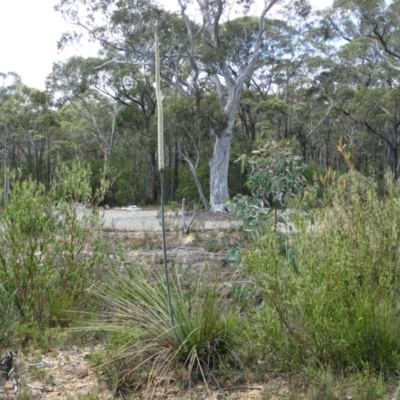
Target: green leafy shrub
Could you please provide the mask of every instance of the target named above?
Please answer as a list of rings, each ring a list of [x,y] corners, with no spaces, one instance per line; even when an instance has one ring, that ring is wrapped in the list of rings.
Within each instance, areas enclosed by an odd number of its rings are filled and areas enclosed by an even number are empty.
[[[262,233],[265,225],[273,219],[275,230],[278,222],[284,222],[281,216],[279,219],[277,211],[286,208],[291,200],[300,193],[305,191],[306,187],[305,179],[303,173],[305,167],[300,158],[294,154],[293,149],[284,143],[270,142],[256,150],[253,151],[251,156],[243,155],[236,161],[242,164],[242,169],[247,171],[247,176],[246,185],[250,192],[250,196],[246,196],[238,195],[228,203],[233,213],[243,219],[243,225],[242,229],[253,234]]]
[[[317,183],[316,178],[322,174],[323,174],[324,168],[321,167],[321,165],[315,162],[312,162],[305,165],[303,172],[304,177],[308,184],[312,185],[313,184]]]
[[[99,233],[102,225],[97,210],[88,208],[92,200],[92,193],[89,182],[90,172],[82,164],[76,163],[70,168],[61,165],[51,191],[46,193],[45,187],[31,180],[13,180],[11,195],[0,215],[1,235],[0,248],[0,280],[2,288],[3,307],[7,307],[21,323],[32,323],[43,327],[68,323],[73,311],[77,311],[86,307],[89,297],[88,288],[98,281],[106,247],[101,241]],[[83,211],[78,211],[77,201],[88,207]]]
[[[103,372],[113,379],[112,383],[116,392],[128,388],[134,388],[161,376],[167,378],[173,375],[177,376],[182,368],[186,371],[186,379],[190,382],[200,379],[204,380],[225,362],[237,363],[235,348],[244,337],[235,314],[219,296],[215,280],[205,276],[192,284],[185,282],[185,278],[177,272],[171,276],[172,305],[174,322],[172,326],[168,307],[167,292],[162,271],[154,273],[142,266],[138,266],[128,274],[121,276],[113,275],[111,280],[112,284],[98,288],[97,292],[105,306],[104,318],[96,323],[95,328],[114,332],[115,352],[112,357],[112,362],[104,365]],[[115,335],[121,339],[116,341]]]
[[[302,208],[307,205],[307,195],[311,193],[314,198],[314,188],[307,189],[306,181],[303,173],[305,167],[300,157],[296,156],[289,142],[270,142],[252,153],[250,157],[243,155],[237,160],[248,173],[246,184],[250,192],[249,196],[238,195],[228,203],[233,213],[244,221],[239,230],[246,233],[247,238],[261,238],[264,234],[268,225],[273,226],[273,230],[276,234],[279,245],[278,251],[289,261],[294,271],[298,270],[295,251],[291,248],[288,236],[294,229],[287,216],[282,213],[278,214],[278,210],[285,210],[295,198],[299,198],[298,206]],[[227,260],[233,261],[239,266],[241,259],[241,249],[237,247],[228,251]],[[282,231],[282,225],[285,227]]]
[[[342,201],[346,203],[364,201],[368,200],[372,196],[376,194],[377,185],[373,179],[365,176],[358,172],[359,171],[351,170],[349,172],[343,175],[338,178],[336,183],[337,195],[338,196],[337,201]]]
[[[262,291],[264,298],[263,306],[259,313],[259,322],[265,339],[266,351],[270,351],[271,357],[278,369],[294,372],[307,368],[315,370],[322,368],[336,374],[366,373],[372,376],[380,375],[390,377],[398,373],[400,364],[400,337],[398,333],[400,326],[400,266],[399,261],[400,219],[399,184],[393,185],[391,176],[387,176],[388,196],[384,201],[373,195],[367,196],[364,201],[335,202],[332,208],[314,211],[315,224],[311,225],[307,217],[298,216],[295,222],[297,233],[289,238],[291,247],[296,254],[299,273],[294,273],[287,258],[280,255],[277,235],[267,234],[244,258],[244,265]]]

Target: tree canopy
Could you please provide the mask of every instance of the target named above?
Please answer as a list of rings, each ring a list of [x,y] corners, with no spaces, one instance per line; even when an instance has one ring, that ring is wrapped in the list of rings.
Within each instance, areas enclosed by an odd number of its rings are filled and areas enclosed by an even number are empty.
[[[400,161],[398,139],[400,126],[398,76],[400,67],[399,36],[400,1],[336,1],[329,10],[314,12],[305,1],[266,0],[257,14],[250,12],[253,1],[240,2],[217,0],[176,0],[177,12],[166,10],[152,0],[60,0],[56,8],[72,26],[59,40],[61,49],[79,40],[95,40],[102,46],[98,56],[89,58],[75,57],[56,63],[46,82],[47,88],[44,92],[27,87],[16,73],[2,74],[3,84],[0,94],[0,130],[3,188],[7,192],[9,170],[16,168],[50,188],[57,160],[66,160],[75,152],[91,164],[95,188],[102,164],[108,163],[112,184],[105,201],[112,205],[133,203],[154,204],[158,201],[159,185],[157,170],[156,101],[154,89],[154,25],[158,23],[160,34],[161,75],[165,114],[167,192],[170,201],[180,201],[184,196],[189,202],[202,204],[214,211],[224,211],[226,199],[240,193],[246,194],[244,173],[233,160],[270,141],[290,140],[299,156],[314,170],[330,167],[344,172],[347,167],[336,147],[340,136],[347,143],[356,170],[380,178],[390,168],[397,179]]]

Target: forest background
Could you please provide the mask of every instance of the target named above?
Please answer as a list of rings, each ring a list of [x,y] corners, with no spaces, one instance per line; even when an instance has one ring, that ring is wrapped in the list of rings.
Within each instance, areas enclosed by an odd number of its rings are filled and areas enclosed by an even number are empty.
[[[43,91],[27,87],[16,73],[2,73],[3,83],[0,94],[1,179],[6,197],[9,190],[9,171],[20,168],[22,180],[30,176],[50,190],[58,162],[76,157],[89,163],[92,171],[92,189],[100,185],[104,163],[112,184],[103,202],[111,206],[156,204],[159,200],[160,186],[157,170],[156,103],[154,88],[154,27],[156,20],[160,25],[161,55],[165,119],[166,179],[167,200],[174,203],[184,198],[191,204],[201,203],[215,211],[223,211],[225,199],[246,192],[245,173],[235,159],[269,141],[289,141],[307,165],[305,175],[311,182],[315,173],[327,168],[346,173],[346,164],[336,146],[341,136],[351,154],[355,169],[382,182],[385,170],[391,170],[396,180],[399,172],[399,92],[398,88],[400,5],[398,1],[335,1],[330,9],[315,12],[307,2],[265,1],[258,16],[250,16],[251,1],[237,3],[240,14],[228,13],[233,3],[221,1],[177,1],[179,12],[170,12],[151,1],[87,1],[61,0],[56,8],[71,25],[71,30],[59,40],[60,49],[86,39],[99,43],[102,49],[96,58],[74,57],[54,64]]]

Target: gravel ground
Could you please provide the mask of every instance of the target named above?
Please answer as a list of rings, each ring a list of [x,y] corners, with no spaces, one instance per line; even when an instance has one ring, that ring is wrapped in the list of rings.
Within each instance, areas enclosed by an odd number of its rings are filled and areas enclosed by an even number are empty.
[[[157,231],[161,231],[161,221],[158,216],[159,212],[156,210],[145,210],[138,208],[129,209],[125,208],[117,209],[102,210],[102,215],[104,222],[104,230],[109,231],[126,232]],[[209,230],[220,229],[228,229],[238,226],[238,221],[234,219],[227,217],[215,215],[211,213],[204,214],[204,212],[199,212],[194,221],[193,229]],[[165,219],[167,228],[176,227],[180,227],[180,218],[176,213],[168,212]],[[186,224],[192,219],[188,216],[186,216]],[[83,209],[79,212],[85,212]]]
[[[103,216],[104,222],[104,230],[121,231],[159,231],[161,227],[160,221],[157,217],[157,211],[153,210],[145,210],[135,209],[131,210],[117,209],[112,209],[108,210],[104,210]]]

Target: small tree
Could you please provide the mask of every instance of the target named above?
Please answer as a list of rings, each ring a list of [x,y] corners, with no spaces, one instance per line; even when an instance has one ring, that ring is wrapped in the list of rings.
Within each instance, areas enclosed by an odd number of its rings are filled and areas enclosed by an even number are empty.
[[[243,229],[253,233],[268,222],[270,216],[273,212],[274,230],[276,231],[277,224],[279,221],[278,214],[278,210],[287,208],[289,201],[299,193],[306,189],[306,183],[303,173],[305,167],[300,157],[295,155],[292,148],[288,145],[291,143],[287,142],[269,142],[262,147],[253,151],[251,156],[243,155],[236,161],[241,163],[243,171],[248,171],[246,185],[250,192],[250,196],[238,195],[229,203],[233,212],[243,219],[244,223]]]

